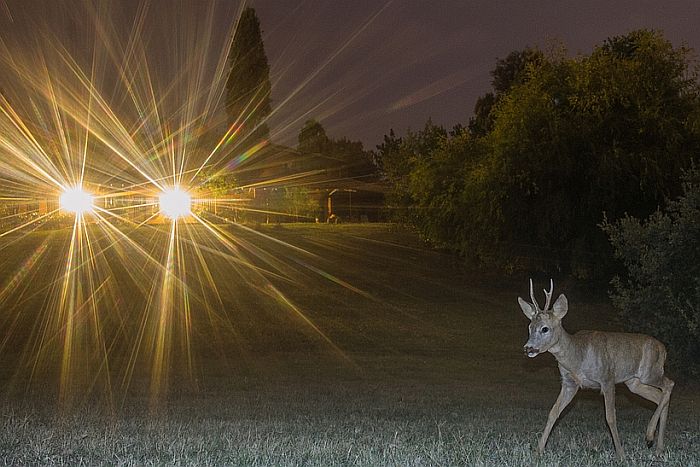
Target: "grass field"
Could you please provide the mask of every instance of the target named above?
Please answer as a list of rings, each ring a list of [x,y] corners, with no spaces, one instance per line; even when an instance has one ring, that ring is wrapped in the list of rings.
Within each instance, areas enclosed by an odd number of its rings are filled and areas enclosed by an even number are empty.
[[[559,389],[557,365],[548,354],[531,360],[522,355],[528,324],[515,299],[528,293],[526,280],[488,277],[472,272],[450,256],[426,248],[411,234],[389,225],[283,225],[246,230],[240,226],[226,226],[235,248],[225,249],[208,238],[200,226],[185,227],[207,248],[196,250],[185,242],[181,253],[189,298],[188,313],[169,315],[172,326],[167,364],[155,399],[152,357],[147,336],[150,285],[160,273],[131,248],[115,246],[94,227],[99,308],[100,341],[90,331],[98,318],[77,312],[75,328],[85,332],[76,339],[69,381],[60,379],[64,331],[51,311],[65,261],[70,230],[34,233],[21,238],[3,239],[0,252],[0,382],[3,398],[0,408],[0,464],[137,465],[170,464],[225,465],[617,465],[600,394],[582,390],[554,430],[543,458],[532,453]],[[653,407],[618,387],[618,425],[629,465],[700,465],[700,386],[671,372],[677,383],[672,396],[665,453],[656,459],[642,438]],[[604,294],[590,295],[583,284],[555,278],[555,290],[569,297],[570,311],[564,322],[568,330],[616,328]],[[153,257],[162,257],[167,228],[144,228],[130,236]]]

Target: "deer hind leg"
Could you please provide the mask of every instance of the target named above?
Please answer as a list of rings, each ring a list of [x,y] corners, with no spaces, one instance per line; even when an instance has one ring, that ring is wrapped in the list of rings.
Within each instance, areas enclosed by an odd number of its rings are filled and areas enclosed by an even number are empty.
[[[560,393],[555,403],[549,413],[548,420],[546,426],[538,444],[538,453],[543,454],[547,440],[556,421],[562,412],[571,401],[577,392],[579,386],[571,384],[567,384],[563,382]]]
[[[657,410],[661,403],[663,395],[663,392],[659,389],[653,386],[641,382],[639,378],[633,378],[625,382],[630,391],[640,396],[657,404]],[[659,418],[652,417],[647,427],[645,439],[650,448],[653,444],[654,438]]]
[[[647,381],[646,387],[653,385],[660,395],[657,407],[651,419],[647,428],[646,440],[649,447],[653,444],[654,433],[658,424],[658,429],[656,447],[656,453],[658,454],[663,450],[664,444],[664,435],[666,423],[668,415],[668,407],[672,390],[674,386],[674,382],[665,376],[660,376],[659,380]]]
[[[668,378],[664,377],[663,379],[662,400],[657,408],[657,412],[660,411],[659,420],[659,425],[657,442],[655,451],[657,455],[663,451],[664,443],[664,435],[668,414],[668,408],[669,406],[671,393],[674,386],[674,382]]]
[[[619,438],[616,421],[615,398],[615,387],[613,383],[602,388],[603,396],[604,394],[605,405],[606,419],[612,435],[617,457],[621,459],[625,455]]]

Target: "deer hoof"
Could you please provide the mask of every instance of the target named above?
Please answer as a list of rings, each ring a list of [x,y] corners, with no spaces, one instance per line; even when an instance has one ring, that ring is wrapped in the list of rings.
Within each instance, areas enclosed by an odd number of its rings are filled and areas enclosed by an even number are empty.
[[[646,444],[648,448],[652,448],[654,444],[654,443],[653,439],[646,439]]]

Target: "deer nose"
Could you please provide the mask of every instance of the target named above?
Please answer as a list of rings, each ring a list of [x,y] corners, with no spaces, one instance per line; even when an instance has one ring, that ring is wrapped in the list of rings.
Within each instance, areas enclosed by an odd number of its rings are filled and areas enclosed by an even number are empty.
[[[539,354],[539,349],[532,347],[534,346],[529,345],[525,345],[523,349],[525,354],[529,357],[533,357]]]

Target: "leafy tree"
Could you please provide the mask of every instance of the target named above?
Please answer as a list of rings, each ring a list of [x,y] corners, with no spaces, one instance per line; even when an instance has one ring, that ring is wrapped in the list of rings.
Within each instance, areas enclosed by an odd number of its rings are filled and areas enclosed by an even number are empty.
[[[226,109],[232,124],[238,124],[242,129],[240,134],[241,138],[245,137],[245,141],[254,141],[269,138],[269,129],[265,121],[271,110],[269,67],[260,30],[260,24],[254,8],[248,7],[242,13],[237,26],[228,56],[229,68],[229,73],[226,85]]]
[[[393,129],[391,129],[388,135],[384,135],[382,143],[376,146],[376,151],[373,152],[373,161],[379,172],[385,180],[390,177],[385,171],[385,167],[384,158],[389,157],[399,151],[402,141],[401,137],[397,137]]]
[[[493,126],[493,119],[491,112],[496,102],[496,95],[492,92],[488,92],[477,99],[474,109],[474,116],[469,120],[468,127],[471,132],[476,136],[484,136],[490,132]]]
[[[375,176],[376,172],[376,168],[372,162],[371,155],[364,151],[362,142],[358,141],[352,141],[344,137],[343,138],[331,140],[330,147],[326,153],[332,162],[339,164],[336,172],[337,177],[346,179],[350,178],[355,179],[363,179]]]
[[[539,52],[515,53],[497,64],[494,74],[494,92],[480,101],[484,108],[481,122],[473,119],[467,133],[457,130],[450,133],[428,121],[424,130],[398,137],[391,132],[377,149],[377,159],[392,190],[388,198],[392,206],[432,240],[488,262],[514,268],[557,270],[583,277],[608,275],[612,257],[611,245],[598,227],[605,213],[613,220],[627,213],[644,218],[680,192],[680,170],[689,166],[700,149],[700,104],[698,84],[687,49],[675,47],[656,31],[641,30],[606,41],[587,56],[567,58],[564,54],[546,57]]]
[[[261,194],[261,198],[256,200],[258,204],[253,205],[254,209],[258,209],[264,212],[263,216],[268,223],[272,222],[276,223],[285,222],[312,222],[321,217],[322,209],[318,196],[313,194],[308,188],[301,186],[277,186],[273,187],[267,187]]]
[[[492,85],[496,95],[501,95],[505,94],[513,88],[526,82],[534,69],[545,62],[545,56],[540,50],[532,48],[526,48],[522,50],[511,52],[505,59],[498,60],[495,69],[491,72],[492,78]]]
[[[330,141],[326,133],[325,129],[317,120],[312,119],[306,121],[298,136],[298,144],[297,148],[300,152],[309,153],[322,153],[327,150],[330,144]]]
[[[238,186],[237,180],[233,174],[228,173],[203,170],[199,175],[200,180],[200,189],[204,190],[208,196],[220,198],[230,195]]]
[[[209,208],[216,215],[220,215],[222,211],[230,210],[230,203],[222,202],[221,200],[231,197],[238,186],[237,180],[233,174],[220,171],[206,170],[202,170],[198,175],[199,183],[199,187],[202,197],[208,200]]]
[[[534,256],[539,256],[579,275],[600,274],[610,255],[608,244],[596,226],[606,212],[613,220],[627,213],[645,217],[664,202],[664,198],[678,194],[680,169],[687,167],[699,148],[700,134],[697,130],[698,84],[690,71],[687,49],[676,49],[657,32],[643,30],[610,40],[595,49],[589,57],[550,60],[534,69],[527,81],[512,88],[501,100],[494,111],[495,124],[489,138],[491,144],[492,170],[502,215],[500,227],[501,239],[515,251],[531,246]],[[530,222],[520,221],[524,212]],[[612,46],[619,42],[636,45]],[[617,53],[618,47],[627,50],[624,54]]]
[[[487,186],[492,190],[490,196],[496,204],[497,209],[489,208],[484,214],[493,228],[494,240],[501,245],[499,249],[504,257],[539,257],[544,261],[540,268],[564,267],[557,260],[565,250],[571,250],[578,238],[573,238],[580,233],[575,230],[581,213],[571,208],[581,194],[577,188],[577,160],[579,156],[581,135],[576,116],[570,113],[564,97],[572,93],[568,84],[573,70],[571,61],[549,61],[538,69],[528,82],[514,88],[503,98],[494,112],[495,119],[494,128],[488,136],[489,156],[484,166]],[[595,228],[596,220],[590,228]]]
[[[589,145],[587,149],[594,161],[589,165],[591,177],[589,190],[598,193],[594,199],[596,209],[607,212],[609,217],[615,218],[627,213],[645,217],[663,203],[665,199],[680,195],[680,174],[700,148],[697,125],[698,99],[698,84],[694,70],[690,68],[689,50],[683,47],[675,48],[658,31],[638,30],[626,35],[609,39],[580,63],[579,71],[574,76],[574,95],[569,99],[573,110],[581,117],[579,124],[588,131]]]
[[[533,70],[545,62],[544,54],[537,49],[528,48],[511,52],[506,58],[498,60],[495,68],[491,71],[493,92],[489,92],[477,99],[474,110],[474,116],[469,120],[468,128],[475,136],[483,136],[490,132],[493,126],[494,117],[491,112],[497,102],[515,86],[525,83]]]
[[[317,197],[313,197],[307,188],[303,187],[285,187],[282,192],[283,196],[285,212],[291,215],[295,221],[301,220],[314,220],[320,218],[321,214],[321,207]]]
[[[413,222],[427,239],[437,245],[457,251],[465,256],[478,257],[480,252],[475,251],[475,246],[485,244],[485,235],[489,235],[490,226],[479,221],[479,204],[474,201],[478,195],[469,184],[475,181],[470,176],[476,172],[483,156],[484,145],[480,139],[474,138],[466,129],[443,136],[432,150],[414,161],[414,167],[408,179],[408,188],[412,201],[411,211]]]
[[[627,272],[624,277],[616,277],[612,282],[614,289],[611,295],[614,305],[618,308],[620,317],[630,329],[654,335],[668,344],[670,356],[678,365],[692,367],[693,372],[700,372],[700,241],[700,170],[696,167],[685,174],[684,195],[677,200],[669,203],[665,211],[657,211],[644,221],[628,216],[614,223],[605,222],[602,227],[608,235],[615,251],[615,256],[623,262]]]
[[[376,176],[377,169],[373,162],[373,154],[364,151],[362,143],[358,141],[352,141],[346,138],[332,139],[327,136],[325,129],[318,121],[311,119],[304,124],[298,136],[298,150],[303,153],[317,155],[323,158],[323,167],[328,171],[331,178],[366,178]]]
[[[393,131],[384,137],[384,142],[377,146],[376,158],[379,162],[383,176],[390,186],[391,190],[387,198],[388,207],[390,208],[392,217],[397,220],[415,223],[420,222],[420,211],[416,205],[416,199],[412,191],[411,178],[415,178],[414,172],[420,159],[430,158],[433,152],[441,146],[448,135],[444,128],[433,124],[429,119],[422,131],[417,132],[409,131],[405,137],[397,138]]]

